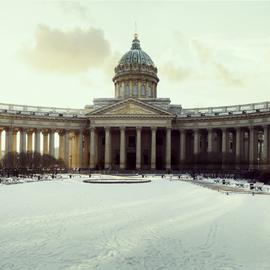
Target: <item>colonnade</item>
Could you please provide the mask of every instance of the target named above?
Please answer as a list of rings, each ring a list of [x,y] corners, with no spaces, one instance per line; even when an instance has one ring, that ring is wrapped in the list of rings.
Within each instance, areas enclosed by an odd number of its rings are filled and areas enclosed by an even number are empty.
[[[121,127],[119,129],[119,169],[127,169],[127,147],[128,145],[126,133],[127,129],[131,129],[133,128]],[[105,140],[104,151],[104,168],[108,169],[112,168],[112,144],[111,127],[105,127],[104,130],[105,135],[104,142]],[[134,169],[138,170],[142,169],[143,162],[142,161],[142,130],[146,128],[143,127],[134,127],[136,140],[134,148],[135,150],[135,167]],[[97,158],[98,152],[97,148],[98,146],[98,136],[97,129],[99,128],[92,127],[90,130],[90,168],[93,169],[97,167],[98,157]],[[153,127],[150,129],[151,135],[151,141],[150,168],[155,171],[156,168],[156,159],[157,147],[156,141],[157,127]],[[171,127],[168,127],[165,129],[166,133],[166,169],[171,169]]]
[[[139,80],[123,80],[125,81],[117,82],[115,84],[115,97],[119,98],[124,97],[148,97],[155,98],[156,96],[156,82],[154,81],[143,81],[143,82]]]
[[[155,170],[160,168],[168,170],[181,168],[186,164],[196,163],[196,157],[204,158],[212,154],[214,159],[218,154],[223,165],[229,162],[235,164],[236,168],[239,164],[246,164],[250,168],[254,168],[259,165],[270,166],[270,141],[269,126],[265,126],[253,126],[213,128],[197,128],[145,127],[141,126],[135,127],[91,127],[89,130],[85,129],[76,130],[60,129],[16,128],[18,127],[0,129],[0,160],[2,157],[2,138],[1,134],[5,129],[5,153],[10,152],[33,152],[47,154],[55,157],[55,134],[59,133],[59,152],[58,157],[62,159],[68,168],[89,168],[94,169],[98,168],[111,169],[117,168],[122,170],[129,169],[128,165],[134,157],[134,169],[138,170],[145,169]],[[132,136],[134,140],[129,140]]]
[[[72,168],[76,168],[88,166],[88,152],[84,153],[84,151],[88,151],[87,143],[85,143],[85,149],[83,149],[83,140],[87,140],[88,135],[84,134],[82,130],[67,130],[28,128],[12,128],[0,128],[0,161],[3,157],[3,153],[13,152],[24,153],[28,152],[41,153],[49,155],[56,157],[55,148],[55,135],[59,133],[59,149],[58,158],[61,158],[65,163],[67,167]],[[5,148],[3,152],[2,145],[2,134],[5,130],[4,142]],[[43,137],[43,141],[41,146],[41,136]],[[17,143],[17,139],[19,139],[19,143]]]
[[[142,143],[147,137],[142,135],[142,130],[148,130],[150,133],[149,150],[150,162],[148,169],[154,170],[157,169],[157,155],[164,156],[163,169],[167,170],[180,168],[187,163],[196,163],[196,156],[203,159],[212,155],[212,159],[216,159],[217,154],[220,158],[220,163],[224,165],[227,163],[233,164],[237,167],[240,164],[246,164],[250,168],[254,168],[259,165],[269,165],[270,161],[269,130],[269,126],[249,126],[245,127],[225,128],[198,128],[192,129],[164,127],[151,127],[153,128],[139,127],[133,128],[134,133],[136,138],[136,142],[134,147],[136,156],[134,169],[139,170],[145,168],[142,159]],[[114,168],[112,158],[113,150],[113,146],[116,142],[112,142],[112,131],[118,128],[105,127],[103,132],[98,132],[101,128],[92,127],[90,130],[90,169],[98,168],[100,145],[98,142],[100,136],[104,136],[104,153],[104,169],[109,169]],[[127,169],[127,130],[133,129],[128,127],[118,127],[119,145],[119,169]],[[157,145],[157,130],[163,130],[163,148]]]
[[[188,153],[193,152],[193,155],[208,154],[212,153],[221,154],[222,163],[229,163],[227,162],[235,163],[236,167],[240,164],[247,163],[250,169],[260,165],[269,165],[270,161],[269,132],[269,126],[252,126],[229,128],[219,128],[197,129],[190,130],[188,129],[179,129],[180,141],[180,163],[186,159]],[[226,161],[226,155],[231,154],[230,156],[233,160]],[[191,140],[191,145],[188,145],[187,140]],[[186,148],[189,146],[191,151]]]

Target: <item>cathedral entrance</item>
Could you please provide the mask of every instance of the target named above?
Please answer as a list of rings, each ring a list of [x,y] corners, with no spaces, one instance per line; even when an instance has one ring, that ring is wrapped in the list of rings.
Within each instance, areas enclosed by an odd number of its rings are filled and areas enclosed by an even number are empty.
[[[136,168],[136,153],[134,152],[128,152],[127,154],[126,165],[126,169],[129,170],[135,170]]]

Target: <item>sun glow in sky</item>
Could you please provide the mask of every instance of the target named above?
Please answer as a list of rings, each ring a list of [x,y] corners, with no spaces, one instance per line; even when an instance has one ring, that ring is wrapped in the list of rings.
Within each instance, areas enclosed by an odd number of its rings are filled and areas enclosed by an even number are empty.
[[[157,66],[160,80],[158,87],[158,97],[170,97],[173,103],[181,104],[185,108],[189,107],[226,105],[270,101],[270,2],[229,2],[213,1],[209,2],[127,1],[80,1],[69,2],[63,1],[8,1],[0,3],[0,31],[1,35],[0,50],[0,102],[46,106],[83,108],[87,104],[91,104],[93,98],[114,96],[114,87],[112,82],[113,70],[124,53],[130,49],[136,23],[142,49],[148,53]]]

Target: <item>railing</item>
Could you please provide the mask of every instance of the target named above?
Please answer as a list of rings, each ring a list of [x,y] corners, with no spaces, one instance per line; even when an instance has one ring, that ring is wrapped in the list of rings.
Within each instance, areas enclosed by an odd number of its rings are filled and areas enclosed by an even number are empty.
[[[260,103],[255,103],[236,105],[226,106],[212,107],[192,108],[182,109],[181,114],[191,115],[195,115],[210,114],[216,115],[224,113],[224,114],[237,113],[242,113],[244,112],[249,113],[258,111],[269,111],[270,109],[270,102],[264,102]]]
[[[194,116],[207,116],[224,115],[233,114],[252,113],[257,112],[270,111],[270,102],[263,102],[259,103],[254,103],[237,105],[225,106],[213,107],[191,108],[183,109],[179,110],[178,117]],[[43,116],[66,117],[85,117],[85,109],[60,108],[54,107],[30,106],[24,105],[10,104],[0,103],[0,113],[14,114],[31,115]]]
[[[49,116],[65,116],[76,117],[80,117],[84,116],[85,112],[84,109],[61,108],[53,107],[49,107],[25,105],[10,104],[0,103],[0,112],[4,113],[15,114],[24,114],[28,115],[28,114],[32,115]]]

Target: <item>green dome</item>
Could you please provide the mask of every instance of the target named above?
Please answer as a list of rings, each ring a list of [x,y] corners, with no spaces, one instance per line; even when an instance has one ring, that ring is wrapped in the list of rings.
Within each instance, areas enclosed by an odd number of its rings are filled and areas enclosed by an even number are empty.
[[[132,46],[130,50],[126,53],[124,55],[119,62],[119,65],[132,64],[144,64],[150,66],[155,66],[154,63],[148,54],[143,51],[140,46],[140,42],[136,34],[135,37],[132,43]]]
[[[113,80],[115,87],[115,97],[118,98],[134,97],[139,98],[156,98],[156,87],[159,80],[157,76],[157,69],[149,55],[142,50],[140,46],[140,42],[136,33],[132,42],[132,47],[128,52],[123,55],[118,64],[115,68],[115,77],[114,75]]]

